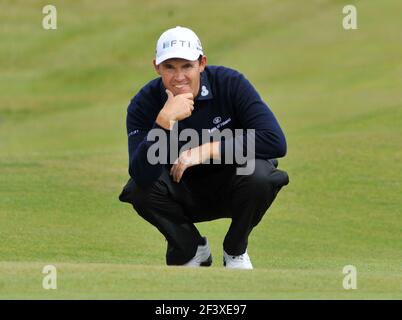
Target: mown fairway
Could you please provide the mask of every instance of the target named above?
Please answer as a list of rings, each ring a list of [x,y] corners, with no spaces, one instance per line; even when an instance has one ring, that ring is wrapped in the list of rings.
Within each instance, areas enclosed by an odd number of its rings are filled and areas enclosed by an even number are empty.
[[[58,30],[45,31],[42,27],[42,8],[49,2],[1,0],[0,5],[0,299],[109,299],[402,299],[402,68],[402,3],[398,0],[373,1],[237,1],[202,1],[51,1],[58,9]],[[288,138],[288,156],[280,161],[280,167],[288,171],[291,180],[250,238],[249,252],[255,268],[252,272],[229,271],[222,268],[222,243],[230,220],[221,220],[197,225],[211,242],[214,265],[207,269],[188,269],[165,266],[165,241],[158,231],[137,216],[130,206],[117,201],[120,191],[128,177],[125,114],[129,99],[149,80],[156,77],[151,64],[157,39],[161,32],[176,25],[189,26],[200,36],[209,64],[221,64],[240,70],[256,87],[277,116]],[[351,3],[357,6],[358,30],[346,31],[342,28],[342,6]],[[58,290],[44,290],[42,268],[49,264],[58,267]],[[357,267],[357,290],[343,290],[344,265]]]

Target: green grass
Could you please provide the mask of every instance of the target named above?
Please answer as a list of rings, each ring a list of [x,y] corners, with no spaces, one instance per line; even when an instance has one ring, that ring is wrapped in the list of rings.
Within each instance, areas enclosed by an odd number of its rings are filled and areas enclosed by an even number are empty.
[[[53,1],[58,11],[58,30],[45,32],[41,26],[43,1],[9,1],[0,3],[0,299],[7,299],[387,299],[402,299],[402,94],[401,2],[397,0],[375,1],[311,1],[302,4],[291,1],[232,1],[229,7],[228,2],[162,1]],[[288,139],[288,155],[279,163],[290,175],[291,183],[284,189],[250,238],[249,252],[255,268],[252,272],[230,271],[221,266],[222,242],[229,224],[226,219],[198,225],[201,232],[209,237],[214,258],[213,268],[189,269],[164,266],[166,242],[162,236],[117,197],[127,178],[127,152],[124,115],[129,100],[144,83],[156,76],[151,65],[156,39],[163,30],[176,25],[190,26],[200,36],[210,64],[225,65],[242,71],[253,83],[278,117]],[[342,30],[342,6],[354,3],[358,11],[358,31]],[[43,266],[54,264],[58,271],[58,290],[42,289]],[[357,267],[358,290],[344,290],[342,268],[350,264]]]
[[[358,265],[359,270],[359,279],[357,283],[357,290],[344,290],[342,286],[343,273],[333,266],[318,268],[281,268],[275,267],[259,268],[251,272],[246,271],[224,270],[220,267],[193,269],[178,267],[171,267],[127,264],[63,263],[56,263],[57,273],[57,290],[43,290],[42,285],[43,274],[41,272],[44,266],[40,263],[21,263],[9,262],[0,264],[3,271],[0,277],[0,287],[4,288],[7,282],[7,294],[1,294],[0,298],[14,299],[23,297],[29,299],[86,299],[90,298],[95,299],[212,299],[314,299],[336,298],[343,299],[375,299],[379,297],[390,299],[396,298],[392,292],[400,290],[400,286],[397,282],[398,276],[398,270],[389,270],[383,266],[375,264]]]

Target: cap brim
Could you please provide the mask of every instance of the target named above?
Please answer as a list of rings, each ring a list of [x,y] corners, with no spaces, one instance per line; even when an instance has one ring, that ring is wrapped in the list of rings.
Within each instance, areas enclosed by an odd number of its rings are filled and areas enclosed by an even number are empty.
[[[175,52],[170,52],[166,54],[156,58],[156,65],[158,65],[164,61],[170,59],[175,58],[179,58],[191,61],[194,61],[198,59],[199,55],[203,54],[201,53],[203,52],[188,53],[190,52],[182,52],[179,51]]]

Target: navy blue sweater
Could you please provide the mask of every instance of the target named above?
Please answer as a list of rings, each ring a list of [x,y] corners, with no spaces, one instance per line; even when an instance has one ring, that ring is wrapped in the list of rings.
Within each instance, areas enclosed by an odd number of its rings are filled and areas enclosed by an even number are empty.
[[[210,129],[210,131],[223,130],[227,128],[235,132],[235,129],[255,129],[255,158],[269,159],[283,157],[286,153],[286,139],[274,115],[248,80],[240,73],[232,69],[220,66],[207,66],[201,74],[200,91],[194,101],[194,110],[191,116],[178,122],[178,133],[187,128],[195,129],[199,134],[201,145],[201,130]],[[147,139],[148,132],[154,128],[163,129],[154,121],[168,98],[160,76],[146,84],[134,97],[128,107],[126,121],[128,137],[129,165],[129,174],[138,185],[146,187],[150,185],[160,177],[164,166],[171,166],[167,164],[150,164],[147,159],[148,149],[156,142]],[[223,165],[213,164],[202,164],[187,169],[183,174],[183,178],[195,179],[199,176],[205,176],[221,169]],[[232,139],[233,145],[243,144],[244,148],[247,148],[247,139],[238,136]],[[225,158],[225,142],[220,145],[221,159]],[[169,135],[170,131],[162,129]]]

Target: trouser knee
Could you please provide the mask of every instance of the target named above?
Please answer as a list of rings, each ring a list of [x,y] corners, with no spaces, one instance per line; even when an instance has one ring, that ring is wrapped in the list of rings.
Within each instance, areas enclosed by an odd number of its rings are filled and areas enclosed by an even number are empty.
[[[253,190],[256,195],[262,195],[266,192],[272,191],[277,192],[280,188],[289,183],[289,179],[288,174],[284,171],[277,169],[272,162],[267,160],[261,159],[254,159],[253,162],[254,169],[252,173],[247,175],[241,176],[243,183],[245,183]]]

